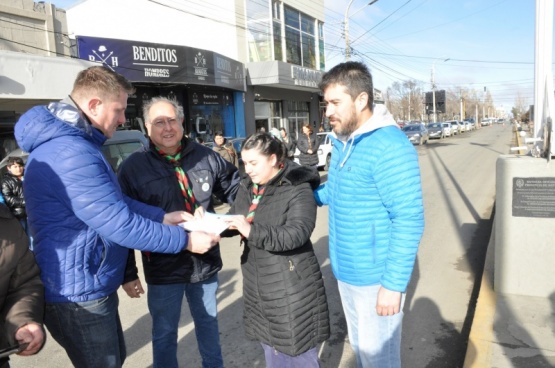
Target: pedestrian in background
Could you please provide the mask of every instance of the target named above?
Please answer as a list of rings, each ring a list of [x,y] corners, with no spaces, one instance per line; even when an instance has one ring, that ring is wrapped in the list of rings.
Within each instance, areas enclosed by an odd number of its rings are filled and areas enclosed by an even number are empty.
[[[223,135],[223,132],[217,131],[214,137],[214,145],[213,150],[222,156],[225,160],[229,162],[236,167],[240,167],[239,166],[238,156],[236,151],[233,146],[227,140]]]
[[[242,155],[248,177],[243,179],[238,193],[229,213],[239,215],[229,218],[230,229],[235,229],[240,233],[244,247],[241,262],[243,280],[244,324],[247,337],[261,343],[264,350],[267,367],[319,368],[317,345],[327,339],[330,334],[328,308],[322,275],[310,238],[315,226],[316,206],[312,191],[321,182],[318,173],[310,168],[299,166],[286,159],[286,150],[282,142],[265,133],[256,133],[245,140],[242,147]]]
[[[26,356],[36,354],[43,346],[45,339],[45,333],[42,326],[44,307],[44,289],[39,275],[40,271],[31,252],[28,248],[28,238],[16,219],[6,206],[0,204],[0,263],[1,267],[0,278],[0,326],[0,349],[19,345],[19,355]],[[9,368],[9,357],[0,358],[0,368]]]
[[[27,216],[24,196],[23,191],[24,165],[23,159],[20,157],[9,157],[7,163],[7,171],[4,175],[1,188],[3,197],[6,204],[12,213],[18,220],[21,225],[28,236],[30,233],[27,224]]]
[[[146,205],[123,195],[114,172],[101,151],[102,144],[113,135],[118,125],[124,125],[128,94],[133,92],[132,85],[123,77],[103,66],[94,66],[79,72],[71,94],[60,102],[34,107],[21,116],[15,127],[15,136],[20,147],[30,154],[27,162],[24,190],[29,223],[34,237],[34,251],[44,285],[46,302],[45,323],[52,336],[65,350],[75,367],[106,368],[121,367],[126,357],[126,349],[118,309],[117,289],[122,284],[129,248],[162,253],[178,253],[186,248],[211,247],[219,241],[219,236],[198,232],[186,233],[181,227],[164,225],[178,223],[193,217],[182,211],[166,213],[160,208]]]
[[[286,148],[287,158],[290,160],[294,160],[294,156],[296,147],[296,143],[294,139],[287,133],[286,129],[282,127],[283,128],[280,128],[281,139],[284,143]]]
[[[319,145],[318,138],[313,133],[312,126],[307,122],[302,128],[302,133],[299,137],[297,141],[297,147],[300,152],[299,160],[301,165],[317,168],[318,162],[318,157],[317,153]]]
[[[134,153],[123,162],[119,170],[118,176],[123,192],[135,200],[160,207],[167,211],[185,211],[192,214],[199,206],[214,213],[211,198],[214,193],[222,202],[233,203],[239,183],[238,169],[209,148],[184,137],[183,121],[184,117],[183,107],[175,101],[162,97],[155,97],[144,105],[143,112],[150,142],[150,147]],[[218,244],[209,249],[201,248],[197,250],[193,242],[193,249],[175,255],[147,252],[142,252],[142,263],[148,288],[147,297],[149,310],[152,320],[153,368],[178,368],[177,351],[178,328],[182,309],[183,296],[186,296],[193,321],[203,368],[223,368],[217,316],[217,305],[218,273],[223,266]],[[134,251],[130,250],[123,289],[134,299],[144,292],[137,270]]]
[[[345,62],[325,73],[320,84],[326,106],[326,114],[334,130],[330,135],[333,142],[332,160],[327,181],[314,192],[318,205],[329,205],[329,252],[332,269],[337,280],[348,329],[350,343],[355,353],[358,367],[401,367],[400,355],[401,333],[405,292],[410,279],[424,226],[424,214],[418,157],[416,150],[396,124],[383,104],[373,106],[373,89],[372,76],[364,64],[357,62]]]

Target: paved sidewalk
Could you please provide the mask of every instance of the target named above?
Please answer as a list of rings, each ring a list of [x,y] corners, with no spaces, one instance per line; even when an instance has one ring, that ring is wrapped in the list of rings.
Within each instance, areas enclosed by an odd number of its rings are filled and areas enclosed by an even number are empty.
[[[516,295],[498,295],[493,288],[495,241],[495,223],[488,248],[482,281],[474,318],[470,334],[464,368],[550,368],[555,367],[555,283],[554,279],[544,281],[553,283],[554,291],[548,299],[544,298]]]

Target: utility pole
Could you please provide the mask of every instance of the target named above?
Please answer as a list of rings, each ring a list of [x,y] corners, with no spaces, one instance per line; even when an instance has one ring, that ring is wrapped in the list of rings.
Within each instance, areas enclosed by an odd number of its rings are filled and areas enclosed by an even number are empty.
[[[463,98],[462,89],[460,92],[460,118],[462,122],[464,120],[463,111]]]
[[[431,76],[432,93],[433,105],[433,123],[436,123],[436,104],[435,87],[436,89],[434,76],[435,68],[435,60],[432,65]]]
[[[344,25],[345,47],[345,61],[349,61],[350,59],[351,52],[349,36],[349,16],[348,14],[351,6],[354,0],[350,0],[350,1],[347,7],[344,18]],[[364,6],[353,13],[352,15],[356,14],[358,12],[367,6],[371,5],[378,1],[379,0],[372,0]]]

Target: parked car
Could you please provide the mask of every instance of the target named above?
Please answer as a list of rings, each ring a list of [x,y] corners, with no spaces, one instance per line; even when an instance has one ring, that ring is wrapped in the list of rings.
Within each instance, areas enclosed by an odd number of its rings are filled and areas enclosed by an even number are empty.
[[[140,148],[148,146],[148,140],[142,132],[137,130],[119,130],[114,132],[113,136],[107,140],[101,148],[103,154],[114,171],[116,171],[120,164],[129,156]]]
[[[451,125],[450,123],[442,122],[441,124],[444,132],[444,136],[446,137],[450,137],[451,135],[452,130]]]
[[[427,127],[429,138],[430,139],[440,139],[445,138],[444,128],[442,124],[443,123],[429,123]]]
[[[460,123],[464,124],[465,128],[465,131],[469,132],[473,130],[473,128],[472,124],[468,121],[463,121]]]
[[[446,121],[451,127],[451,134],[453,135],[457,135],[461,133],[461,129],[460,126],[457,121],[453,120],[449,120],[451,121]]]
[[[143,147],[148,146],[148,140],[143,133],[137,130],[119,130],[113,133],[112,138],[108,139],[101,148],[101,150],[106,159],[114,171],[116,171],[122,161],[126,159],[130,154]],[[15,156],[21,157],[26,164],[29,154],[18,148],[8,154],[0,163],[0,171],[3,175],[7,163],[8,157]]]
[[[318,165],[319,169],[321,166],[325,171],[329,170],[331,159],[332,145],[331,140],[329,136],[329,132],[321,132],[317,134],[319,140],[318,157],[319,160]]]
[[[492,125],[492,119],[490,118],[483,118],[481,121],[481,126],[487,126]]]
[[[405,126],[402,130],[408,138],[411,143],[420,145],[427,144],[428,140],[429,140],[428,131],[424,125],[425,124],[413,124]]]
[[[476,129],[476,125],[474,119],[472,118],[468,118],[470,119],[466,119],[464,120],[465,124],[467,122],[470,124],[471,128],[471,130],[475,130]]]

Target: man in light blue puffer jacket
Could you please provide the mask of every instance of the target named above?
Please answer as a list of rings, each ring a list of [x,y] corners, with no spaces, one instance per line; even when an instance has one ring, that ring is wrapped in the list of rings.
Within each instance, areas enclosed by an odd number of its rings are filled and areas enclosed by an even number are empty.
[[[396,124],[384,105],[373,105],[373,86],[371,74],[363,63],[348,62],[337,65],[325,74],[320,84],[326,104],[326,114],[333,129],[332,137],[333,147],[327,182],[314,191],[318,205],[329,205],[329,253],[333,272],[337,279],[342,302],[348,326],[350,342],[355,352],[358,367],[401,367],[400,356],[400,347],[404,297],[411,275],[424,226],[424,215],[419,165],[416,150]]]
[[[177,253],[183,250],[202,253],[219,242],[219,236],[199,232],[187,233],[180,227],[164,225],[181,222],[192,217],[181,211],[164,214],[162,209],[137,202],[123,195],[115,175],[100,149],[102,145],[124,121],[128,95],[134,89],[126,79],[104,67],[94,66],[78,73],[71,96],[60,102],[32,108],[21,117],[15,127],[15,135],[20,147],[30,153],[27,163],[24,187],[29,224],[35,241],[34,251],[44,285],[46,302],[45,323],[53,337],[66,351],[75,367],[121,367],[126,355],[122,328],[117,310],[118,302],[116,290],[122,284],[129,248],[162,253]]]

